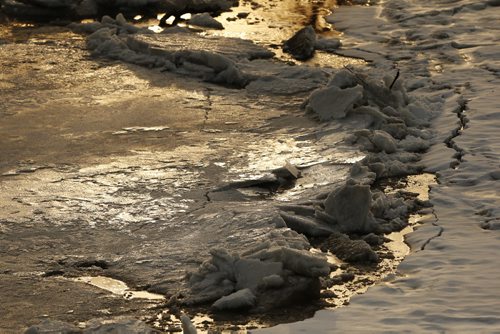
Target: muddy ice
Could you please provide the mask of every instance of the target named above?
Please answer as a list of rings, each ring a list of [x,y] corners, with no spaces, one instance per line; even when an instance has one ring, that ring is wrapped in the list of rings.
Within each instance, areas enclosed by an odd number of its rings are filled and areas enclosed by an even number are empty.
[[[5,330],[15,332],[34,324],[30,331],[85,330],[90,332],[113,326],[135,332],[147,330],[144,323],[129,319],[137,317],[162,330],[181,328],[194,332],[187,316],[210,312],[223,321],[196,323],[199,329],[226,328],[220,324],[257,322],[257,327],[303,319],[319,308],[348,304],[349,298],[392,272],[405,253],[398,251],[403,241],[391,233],[407,228],[409,215],[432,205],[404,187],[408,175],[422,173],[421,154],[431,146],[434,133],[426,129],[446,101],[441,95],[421,96],[409,94],[398,71],[372,72],[357,68],[315,67],[293,62],[266,42],[261,43],[173,26],[157,34],[119,14],[88,23],[73,23],[67,28],[12,25],[2,28],[3,103],[2,118],[2,179],[1,186],[2,292],[9,305],[3,309]],[[314,46],[318,55],[308,64],[338,64],[360,61],[343,59],[320,50],[335,50],[341,45],[335,40]],[[290,305],[291,316],[275,310]],[[164,296],[164,303],[149,296]],[[53,298],[54,304],[46,307],[46,300]]]

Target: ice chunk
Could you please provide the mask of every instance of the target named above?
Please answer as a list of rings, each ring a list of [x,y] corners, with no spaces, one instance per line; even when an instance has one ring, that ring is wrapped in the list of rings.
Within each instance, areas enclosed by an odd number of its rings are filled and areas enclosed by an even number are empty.
[[[343,232],[352,233],[350,232],[367,233],[373,231],[373,226],[369,223],[372,223],[367,219],[371,203],[371,196],[370,187],[366,185],[352,184],[348,182],[342,187],[332,192],[325,201],[325,211],[330,215],[336,219]]]
[[[297,294],[305,293],[308,297],[318,295],[320,289],[318,277],[329,275],[330,267],[325,256],[318,254],[314,254],[307,250],[310,246],[306,238],[294,231],[285,229],[272,231],[268,235],[269,239],[254,245],[250,245],[248,250],[239,255],[232,255],[223,250],[212,251],[212,258],[202,264],[195,273],[190,274],[185,299],[181,301],[184,305],[189,305],[217,301],[214,305],[214,309],[229,309],[235,307],[254,307],[258,300],[258,307],[266,310],[286,301],[294,299]],[[253,292],[253,298],[249,298],[248,293],[240,292],[246,289]],[[276,294],[273,299],[267,295],[271,292]],[[232,292],[239,289],[236,295]]]
[[[197,332],[196,328],[192,323],[190,319],[187,315],[183,314],[180,317],[183,334],[197,334]]]
[[[320,248],[325,251],[330,251],[342,260],[351,263],[360,263],[372,262],[376,263],[378,261],[378,257],[365,240],[351,240],[347,235],[337,232],[330,235]]]
[[[389,134],[384,131],[379,130],[375,130],[372,135],[371,140],[372,142],[379,151],[383,151],[387,153],[392,153],[396,152],[397,148],[395,140]]]
[[[359,161],[352,166],[350,174],[351,178],[356,180],[356,183],[361,184],[367,185],[371,185],[375,180],[377,175],[368,168],[369,167],[362,165]]]
[[[358,83],[358,81],[352,72],[345,69],[343,69],[339,71],[335,73],[335,74],[328,84],[328,86],[335,86],[342,89],[349,88],[356,86]]]
[[[379,110],[378,107],[374,106],[365,106],[363,105],[352,110],[351,113],[356,114],[365,114],[369,115],[373,118],[376,123],[380,123],[388,121],[389,117],[388,117]]]
[[[199,68],[191,69],[188,64],[202,65],[210,70],[203,74],[203,79],[211,82],[227,84],[240,87],[244,87],[248,83],[248,78],[243,74],[232,60],[222,55],[201,50],[183,50],[175,53],[174,57],[177,67],[182,66],[190,72],[195,72],[199,70]]]
[[[243,289],[221,298],[216,301],[212,306],[215,310],[231,310],[245,308],[250,308],[254,306],[256,302],[256,298],[250,289],[246,288],[248,289]]]
[[[318,115],[320,120],[325,121],[333,119],[340,119],[345,117],[348,111],[352,108],[354,104],[362,99],[363,95],[363,89],[360,85],[351,88],[341,89],[335,86],[332,86],[316,90],[310,95],[306,106],[306,110],[314,112]]]
[[[404,150],[408,152],[422,152],[427,150],[430,146],[430,142],[425,140],[421,138],[416,137],[409,135],[411,136],[408,136],[404,139],[399,142],[399,146]]]
[[[333,229],[328,226],[323,225],[314,220],[310,218],[293,215],[282,212],[280,214],[286,224],[286,226],[300,233],[302,233],[308,236],[312,236],[316,237],[323,236],[327,236],[332,233]]]
[[[405,123],[398,119],[395,119],[391,118],[389,123],[385,123],[380,126],[380,130],[382,130],[390,134],[393,138],[398,139],[403,139],[407,136],[408,132],[408,129]]]
[[[188,22],[188,24],[203,27],[215,29],[224,29],[224,27],[220,22],[216,20],[208,13],[204,13],[200,14],[197,14],[192,17]]]
[[[240,289],[247,288],[254,290],[263,282],[264,277],[274,275],[281,275],[283,268],[283,264],[280,262],[266,262],[255,259],[241,259],[236,261],[234,269],[235,271],[236,285],[236,289]]]
[[[258,254],[261,260],[266,260],[281,261],[286,269],[290,270],[296,274],[311,277],[316,277],[328,275],[330,271],[330,267],[325,257],[303,250],[294,249],[286,247],[274,247]]]
[[[392,153],[396,152],[397,148],[396,142],[394,138],[384,131],[380,130],[376,130],[372,131],[365,129],[359,130],[354,133],[354,138],[353,143],[357,143],[359,145],[365,150],[372,152],[379,152]]]

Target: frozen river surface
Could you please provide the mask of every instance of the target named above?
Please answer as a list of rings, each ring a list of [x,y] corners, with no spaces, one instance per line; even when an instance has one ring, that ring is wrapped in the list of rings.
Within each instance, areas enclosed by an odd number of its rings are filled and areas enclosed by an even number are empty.
[[[276,217],[283,205],[308,203],[345,181],[353,164],[365,155],[345,141],[346,136],[370,123],[366,118],[319,123],[301,110],[310,91],[322,87],[345,64],[368,66],[373,73],[394,73],[397,67],[410,94],[444,102],[430,125],[433,145],[422,157],[427,172],[436,174],[438,184],[431,187],[431,208],[416,231],[405,238],[412,251],[394,274],[351,301],[348,307],[318,311],[311,319],[262,330],[271,333],[329,333],[348,329],[355,332],[494,331],[500,327],[497,262],[500,196],[498,190],[500,148],[495,134],[500,126],[498,90],[500,56],[497,23],[500,19],[500,8],[495,1],[474,2],[468,1],[425,2],[409,1],[385,1],[370,7],[340,7],[331,16],[312,5],[297,6],[288,0],[276,5],[271,0],[260,7],[244,2],[237,10],[253,14],[233,20],[237,11],[220,16],[227,29],[180,37],[191,41],[191,48],[212,49],[234,61],[250,83],[242,90],[209,83],[192,74],[202,69],[179,65],[174,73],[137,65],[138,58],[118,56],[118,60],[91,57],[83,36],[60,27],[0,26],[0,85],[2,97],[0,104],[0,174],[0,296],[1,330],[12,333],[49,318],[89,327],[88,319],[135,315],[149,320],[160,312],[156,298],[133,298],[136,289],[171,297],[174,290],[184,287],[185,270],[196,270],[215,247],[243,253],[251,244],[269,241],[276,228]],[[307,66],[291,66],[292,59],[275,47],[304,24],[313,23],[318,30],[329,22],[339,31],[343,46],[335,53],[318,52]],[[169,40],[145,34],[140,40],[170,53],[184,47],[175,33]],[[120,287],[128,298],[113,298],[107,291],[85,284],[104,276],[119,279],[130,287],[112,281],[107,285]],[[300,320],[312,316],[318,305],[279,319],[263,319],[269,324]],[[303,177],[284,182],[276,177],[288,163],[300,168]],[[293,20],[268,14],[275,7],[297,16]],[[254,45],[226,39],[240,37],[258,42]],[[270,59],[265,50],[276,51],[280,60]],[[337,32],[325,32],[325,37],[338,36]]]
[[[416,91],[451,89],[459,103],[450,101],[432,125],[441,140],[423,157],[428,170],[436,173],[438,184],[432,187],[430,194],[434,217],[406,238],[412,249],[411,253],[400,265],[396,276],[352,299],[349,307],[331,311],[320,311],[310,320],[276,327],[263,332],[270,333],[334,333],[348,331],[359,333],[421,333],[425,332],[456,333],[497,333],[500,328],[500,292],[498,263],[499,245],[500,194],[499,189],[500,147],[497,133],[500,126],[500,100],[498,96],[500,80],[500,45],[498,25],[500,18],[499,1],[385,1],[379,6],[368,8],[342,8],[331,19],[345,34],[344,46],[351,48],[345,54],[354,55],[373,60],[376,67],[386,67],[396,63],[408,79],[414,82]]]

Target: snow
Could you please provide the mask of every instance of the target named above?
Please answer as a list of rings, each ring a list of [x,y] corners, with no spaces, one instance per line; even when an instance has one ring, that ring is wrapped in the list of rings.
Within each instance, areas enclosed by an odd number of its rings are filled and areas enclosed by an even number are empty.
[[[422,219],[420,227],[405,238],[411,248],[411,253],[401,264],[396,275],[371,288],[364,294],[352,298],[348,307],[317,312],[314,317],[305,321],[254,331],[260,333],[334,333],[347,331],[359,333],[392,333],[451,332],[455,333],[496,332],[500,325],[500,284],[497,278],[500,273],[497,265],[499,236],[497,228],[499,219],[500,195],[498,191],[498,170],[500,146],[496,134],[500,125],[498,94],[500,54],[498,25],[492,23],[500,21],[500,9],[498,1],[477,2],[464,0],[455,0],[443,2],[406,0],[402,1],[387,0],[375,7],[341,7],[328,19],[344,32],[342,54],[362,57],[373,62],[373,68],[382,72],[392,70],[395,61],[412,96],[421,96],[422,100],[401,104],[407,97],[401,96],[389,102],[391,109],[377,103],[383,113],[390,117],[402,117],[408,129],[408,134],[398,134],[397,153],[380,155],[369,164],[372,170],[377,166],[381,168],[377,175],[392,175],[409,171],[405,162],[413,160],[410,152],[426,152],[419,163],[425,170],[435,172],[439,183],[431,188],[432,214]],[[405,208],[394,202],[392,210],[387,210],[387,203],[380,205],[384,208],[379,214],[397,217]],[[379,202],[388,199],[379,197],[373,205],[378,208]],[[357,174],[365,176],[367,171],[360,167]],[[427,99],[426,108],[419,103]],[[428,124],[431,132],[422,130]]]

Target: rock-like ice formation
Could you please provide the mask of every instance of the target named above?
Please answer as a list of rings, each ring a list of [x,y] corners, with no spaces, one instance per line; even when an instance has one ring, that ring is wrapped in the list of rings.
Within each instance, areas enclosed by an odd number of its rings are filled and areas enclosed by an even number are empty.
[[[281,303],[285,303],[300,294],[314,296],[319,294],[318,278],[329,274],[330,266],[325,257],[312,253],[308,250],[310,246],[307,240],[297,233],[286,229],[281,229],[270,234],[268,241],[249,246],[247,251],[241,254],[230,254],[224,250],[213,250],[211,259],[204,262],[196,272],[190,274],[188,281],[189,290],[187,292],[188,296],[182,303],[187,304],[195,304],[213,302],[213,309],[220,310],[255,307],[263,310],[277,306]],[[278,297],[273,299],[270,295]]]
[[[363,240],[352,240],[344,234],[336,232],[330,235],[321,246],[322,251],[329,251],[340,259],[349,263],[371,263],[369,262],[378,263],[378,255],[375,253],[367,242]]]
[[[255,306],[256,301],[256,297],[250,289],[246,288],[237,291],[229,295],[222,297],[213,303],[212,307],[215,309],[220,311],[225,310],[232,310],[246,308],[250,308]]]
[[[90,33],[87,40],[87,45],[94,55],[102,56],[152,68],[158,68],[163,71],[170,71],[202,79],[207,81],[239,88],[245,87],[251,79],[255,78],[243,72],[237,62],[255,59],[272,57],[273,53],[248,41],[240,39],[219,37],[205,38],[193,33],[178,32],[174,33],[168,32],[161,34],[153,34],[149,29],[140,29],[128,23],[120,13],[115,19],[105,16],[102,21],[86,24],[72,24],[71,26],[75,31]]]
[[[183,334],[197,334],[197,332],[196,328],[192,323],[190,319],[187,315],[183,314],[180,317]]]
[[[306,105],[306,110],[315,113],[321,121],[325,121],[333,119],[340,119],[345,117],[347,113],[351,110],[354,104],[360,101],[363,96],[363,91],[362,87],[358,85],[358,86],[342,89],[332,86],[316,90],[310,95]]]
[[[283,47],[283,51],[291,54],[295,58],[299,60],[306,60],[312,57],[314,53],[316,42],[316,34],[312,26],[308,25],[297,32],[297,33],[284,43]]]

